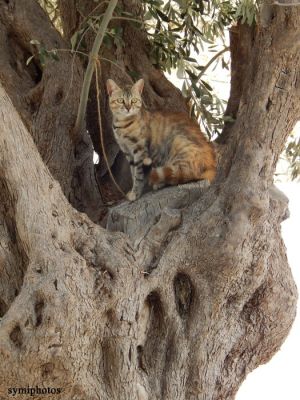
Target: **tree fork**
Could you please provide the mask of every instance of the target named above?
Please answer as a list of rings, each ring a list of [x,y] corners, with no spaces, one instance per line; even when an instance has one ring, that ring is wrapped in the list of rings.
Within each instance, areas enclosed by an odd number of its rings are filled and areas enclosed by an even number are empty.
[[[280,224],[287,214],[287,199],[271,185],[274,165],[286,136],[298,113],[297,103],[299,59],[293,46],[282,50],[282,42],[271,39],[298,29],[299,16],[281,8],[267,31],[261,31],[254,45],[260,57],[256,63],[251,54],[236,121],[224,146],[226,154],[221,160],[222,170],[215,183],[205,190],[197,183],[150,193],[132,204],[125,203],[111,210],[107,227],[118,232],[105,230],[71,207],[40,158],[30,135],[1,86],[0,159],[1,236],[14,243],[8,250],[0,245],[0,275],[14,263],[22,270],[4,289],[0,285],[0,378],[0,396],[7,397],[7,387],[14,387],[16,382],[34,387],[41,381],[46,386],[63,388],[62,399],[187,400],[231,400],[247,373],[272,357],[287,335],[295,315],[297,293],[288,265],[280,233]],[[278,60],[274,55],[280,50]]]
[[[221,192],[213,186],[202,195],[202,200],[183,208],[181,226],[175,214],[174,225],[164,227],[163,218],[145,237],[145,249],[149,248],[147,241],[162,244],[162,248],[150,248],[151,258],[143,258],[145,251],[136,251],[133,244],[120,233],[110,233],[95,225],[68,205],[57,186],[53,184],[39,157],[35,157],[34,165],[29,168],[25,155],[35,151],[29,135],[21,123],[14,136],[9,135],[7,117],[18,122],[18,116],[3,93],[0,101],[8,108],[3,123],[1,145],[6,151],[2,153],[1,170],[10,191],[9,201],[13,204],[16,231],[29,259],[21,291],[4,316],[1,323],[1,354],[5,359],[5,370],[0,371],[6,383],[0,386],[4,392],[7,384],[25,379],[33,386],[41,373],[45,383],[51,385],[55,375],[57,384],[64,388],[64,398],[118,398],[131,399],[141,395],[156,399],[162,398],[177,399],[231,398],[246,373],[236,374],[247,365],[247,372],[271,356],[286,335],[294,315],[296,293],[275,227],[282,220],[284,201],[280,196],[274,195],[268,215],[248,214],[248,208],[235,212],[229,209]],[[158,266],[149,274],[142,274],[153,256],[157,258],[159,250]],[[30,190],[30,183],[37,173],[39,193]],[[166,191],[147,195],[159,204]],[[37,334],[40,351],[31,359],[29,349],[36,345]],[[33,174],[31,179],[25,178],[24,169]],[[91,369],[89,354],[95,354]],[[24,152],[15,152],[20,146]],[[57,307],[61,312],[52,314]],[[178,227],[173,233],[167,230]],[[140,207],[137,201],[132,207]]]

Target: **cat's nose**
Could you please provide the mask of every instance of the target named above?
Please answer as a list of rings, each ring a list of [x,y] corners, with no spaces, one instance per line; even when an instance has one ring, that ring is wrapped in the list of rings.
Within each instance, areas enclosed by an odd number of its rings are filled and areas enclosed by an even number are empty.
[[[126,107],[127,111],[130,111],[131,106],[130,105],[126,105],[125,103],[125,109]]]

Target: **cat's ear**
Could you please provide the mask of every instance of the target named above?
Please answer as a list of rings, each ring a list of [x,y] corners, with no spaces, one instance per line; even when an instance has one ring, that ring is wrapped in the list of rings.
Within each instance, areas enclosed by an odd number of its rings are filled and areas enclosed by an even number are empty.
[[[142,92],[144,87],[144,79],[141,79],[139,80],[133,85],[132,90],[135,91],[136,91],[141,95]]]
[[[110,97],[112,93],[117,90],[120,90],[119,86],[111,79],[108,79],[106,85],[108,94]]]

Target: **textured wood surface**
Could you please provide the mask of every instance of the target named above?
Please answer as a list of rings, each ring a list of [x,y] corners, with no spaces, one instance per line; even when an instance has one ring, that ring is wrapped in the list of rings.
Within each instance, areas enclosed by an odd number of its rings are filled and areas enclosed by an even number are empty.
[[[19,108],[23,106],[0,85],[0,400],[7,400],[9,387],[24,386],[62,387],[61,400],[233,400],[240,385],[250,371],[269,360],[280,347],[291,327],[296,311],[297,291],[289,268],[279,225],[288,214],[287,200],[272,184],[276,163],[287,137],[299,115],[299,41],[294,40],[299,33],[300,7],[278,8],[267,28],[257,29],[251,40],[242,88],[234,105],[236,120],[228,131],[220,152],[220,165],[216,181],[207,189],[196,183],[147,194],[134,203],[124,203],[110,210],[107,230],[94,223],[82,211],[80,200],[74,208],[65,194],[63,165],[66,165],[67,183],[71,177],[68,158],[61,160],[59,175],[54,173],[24,122],[24,116]],[[41,22],[30,12],[24,26],[18,22],[23,14],[18,7],[35,7],[38,3],[28,0],[16,2],[0,2],[1,31],[4,22],[14,31],[25,29],[29,21]],[[44,104],[40,120],[47,136],[52,132],[56,143],[49,147],[65,154],[71,154],[74,149],[64,147],[69,139],[62,138],[63,147],[52,123],[45,127],[47,117],[64,109]],[[149,85],[159,91],[161,73],[149,66]],[[8,62],[1,57],[0,72],[0,81],[5,80]],[[141,62],[136,55],[137,35],[130,51],[136,64]],[[84,187],[75,179],[73,190],[84,194]],[[93,196],[86,195],[87,204],[95,205]],[[64,0],[65,6],[74,7],[77,2]],[[43,130],[35,138],[43,143]],[[49,86],[46,67],[43,78]],[[27,49],[21,34],[18,41]],[[16,16],[7,19],[4,11]],[[54,85],[48,93],[56,94]],[[35,399],[42,400],[45,396],[37,395]],[[171,106],[173,98],[170,94],[168,101]],[[153,102],[161,97],[156,93]],[[46,94],[45,101],[53,99]]]
[[[200,181],[174,187],[170,187],[162,189],[156,192],[151,192],[144,195],[138,201],[132,202],[125,202],[109,210],[107,225],[107,229],[111,231],[118,231],[127,233],[134,242],[145,236],[146,234],[159,217],[165,208],[170,209],[179,210],[184,209],[200,198],[204,190],[210,185],[205,181]]]

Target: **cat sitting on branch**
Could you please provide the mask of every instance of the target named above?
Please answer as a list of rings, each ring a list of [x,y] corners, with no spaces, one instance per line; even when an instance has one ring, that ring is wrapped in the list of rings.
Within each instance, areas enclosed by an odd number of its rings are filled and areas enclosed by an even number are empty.
[[[184,113],[158,112],[149,112],[143,108],[141,95],[144,87],[144,80],[140,79],[133,86],[119,87],[113,80],[109,79],[107,85],[110,106],[113,116],[113,129],[116,140],[127,159],[130,165],[133,183],[132,189],[127,195],[128,200],[133,201],[141,197],[147,178],[154,191],[167,185],[175,185],[200,180],[206,180],[210,182],[214,179],[216,172],[216,159],[213,145],[207,141],[196,122],[192,120]],[[150,173],[146,173],[147,168],[151,168]]]

